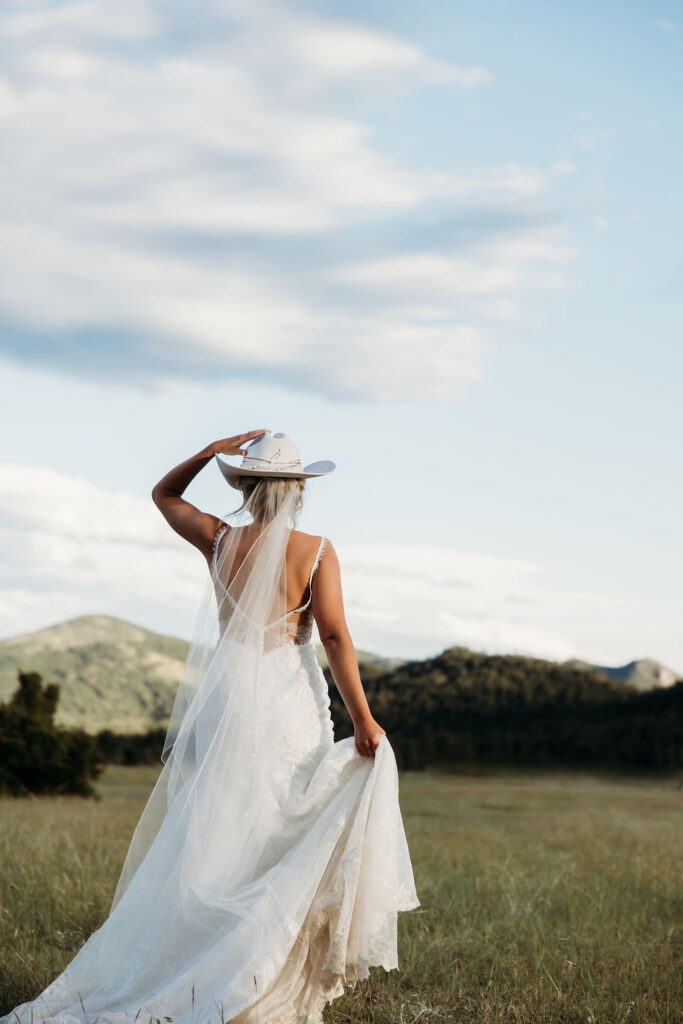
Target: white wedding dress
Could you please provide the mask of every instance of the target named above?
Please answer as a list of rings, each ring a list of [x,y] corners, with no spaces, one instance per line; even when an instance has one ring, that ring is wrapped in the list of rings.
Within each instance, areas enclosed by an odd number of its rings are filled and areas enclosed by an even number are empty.
[[[359,756],[352,738],[334,742],[328,690],[311,637],[311,586],[326,542],[323,536],[309,579],[308,598],[293,629],[288,614],[252,633],[260,638],[251,646],[233,629],[236,610],[248,589],[235,601],[216,572],[216,551],[224,526],[214,541],[212,585],[218,597],[221,641],[184,697],[170,757],[135,834],[110,915],[56,980],[41,995],[0,1018],[0,1024],[134,1024],[151,1020],[181,1024],[320,1024],[323,1005],[343,993],[345,986],[367,977],[370,965],[397,968],[397,913],[419,906],[399,807],[397,769],[390,741],[382,735],[374,759]],[[241,679],[258,695],[240,692]]]

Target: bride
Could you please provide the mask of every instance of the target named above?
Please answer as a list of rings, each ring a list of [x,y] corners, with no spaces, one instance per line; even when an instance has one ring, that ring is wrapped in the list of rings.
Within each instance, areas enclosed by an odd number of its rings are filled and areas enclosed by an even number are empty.
[[[45,992],[0,1019],[0,1024],[134,1024],[136,1020],[197,1024],[320,1024],[323,1006],[369,974],[368,967],[397,968],[396,913],[419,906],[399,805],[396,763],[388,738],[369,710],[344,614],[338,557],[330,540],[295,530],[306,480],[332,471],[335,463],[319,462],[302,468],[297,447],[285,434],[254,430],[212,444],[168,473],[153,489],[152,498],[173,529],[205,556],[209,570],[191,644],[169,722],[159,777],[135,830],[115,892],[109,916]],[[181,496],[189,483],[214,456],[226,481],[242,492],[243,502],[230,523],[199,510]],[[337,687],[353,720],[355,737],[334,742],[327,686],[310,636],[314,619]],[[228,464],[220,455],[243,455],[241,466]]]

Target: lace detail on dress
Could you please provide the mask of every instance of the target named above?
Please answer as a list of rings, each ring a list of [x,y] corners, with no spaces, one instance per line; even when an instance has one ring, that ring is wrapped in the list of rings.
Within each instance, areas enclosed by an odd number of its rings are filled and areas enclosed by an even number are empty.
[[[217,549],[217,545],[220,538],[225,531],[229,528],[228,525],[223,523],[217,530],[214,537],[212,548],[211,566],[213,568],[215,561]]]

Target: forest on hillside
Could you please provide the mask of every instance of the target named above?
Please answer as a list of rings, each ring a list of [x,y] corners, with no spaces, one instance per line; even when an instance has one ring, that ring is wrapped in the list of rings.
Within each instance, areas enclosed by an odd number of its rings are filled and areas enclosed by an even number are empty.
[[[609,680],[593,671],[529,657],[481,654],[455,646],[430,660],[406,662],[389,671],[373,664],[360,665],[363,682],[373,714],[386,731],[401,769],[416,770],[433,767],[453,769],[469,764],[598,767],[628,770],[683,768],[683,680],[668,688],[641,692]],[[91,736],[79,730],[60,729],[53,720],[59,697],[59,686],[43,683],[38,673],[19,673],[19,687],[9,702],[0,706],[0,790],[17,794],[28,792],[93,792],[92,783],[102,763],[138,764],[159,762],[166,728],[126,736],[107,729]],[[352,735],[352,722],[326,668],[336,739]]]
[[[670,688],[639,693],[594,672],[530,657],[482,654],[454,646],[433,659],[408,662],[388,672],[370,664],[359,666],[372,713],[387,732],[400,768],[414,770],[434,766],[447,768],[469,763],[551,766],[588,766],[624,769],[669,769],[683,766],[683,679]],[[102,758],[128,764],[157,760],[163,743],[163,728],[144,735],[120,736],[108,731],[97,735]],[[326,668],[336,739],[352,735],[351,720]]]
[[[386,730],[401,767],[408,769],[473,762],[494,764],[596,766],[630,769],[649,768],[669,769],[683,766],[683,679],[670,688],[639,692],[604,678],[599,673],[530,657],[482,654],[454,646],[433,659],[409,662],[390,672],[365,672],[363,682],[373,714]],[[328,676],[337,738],[352,734],[351,724],[336,689]]]

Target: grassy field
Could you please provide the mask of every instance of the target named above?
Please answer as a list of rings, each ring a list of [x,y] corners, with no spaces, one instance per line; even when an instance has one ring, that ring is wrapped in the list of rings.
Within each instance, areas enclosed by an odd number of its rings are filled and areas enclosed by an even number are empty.
[[[422,907],[400,917],[400,972],[374,969],[372,978],[326,1008],[325,1019],[336,1024],[597,1024],[679,1024],[683,1017],[683,981],[681,861],[683,793],[676,780],[617,779],[572,773],[489,773],[464,775],[408,774],[401,776],[401,801]],[[0,943],[3,964],[0,982],[0,1014],[36,994],[57,974],[106,915],[132,830],[156,775],[156,768],[109,768],[100,779],[101,802],[69,798],[0,799]]]

